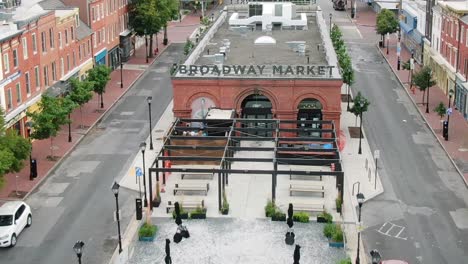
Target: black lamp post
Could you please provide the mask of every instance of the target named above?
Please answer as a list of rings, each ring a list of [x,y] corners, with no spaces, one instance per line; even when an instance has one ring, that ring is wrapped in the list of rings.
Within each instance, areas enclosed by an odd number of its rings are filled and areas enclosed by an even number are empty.
[[[30,164],[30,180],[33,180],[35,175],[34,174],[33,170],[32,153],[32,149],[31,132],[33,124],[32,121],[27,121],[26,124],[27,131],[28,135],[28,139],[31,146],[29,158]]]
[[[430,82],[432,78],[432,68],[431,70],[430,68],[429,73],[427,84],[428,85],[426,89],[427,89],[426,104],[426,113],[429,113],[429,90],[430,90],[429,88]]]
[[[144,207],[147,207],[147,202],[146,185],[146,177],[145,160],[145,154],[146,144],[145,142],[141,142],[140,145],[140,149],[142,153],[143,165],[143,177],[144,195]],[[141,197],[141,190],[140,192],[140,199]]]
[[[370,251],[370,252],[372,263],[373,264],[380,264],[381,258],[381,256],[379,252],[375,249],[373,250]]]
[[[362,110],[361,113],[359,115],[360,119],[359,136],[359,143],[358,154],[362,154],[362,143],[361,145],[362,137]],[[363,105],[365,103],[360,100],[355,100],[354,104],[357,105],[360,110]]]
[[[349,92],[350,88],[349,84],[345,84],[347,85],[347,112],[351,111],[350,110],[350,96]]]
[[[151,112],[151,108],[152,96],[148,96],[147,99],[148,104],[149,108],[149,127],[150,143],[150,150],[153,150],[152,132],[152,123]]]
[[[448,109],[447,112],[447,130],[445,138],[446,141],[448,141],[448,134],[449,120],[451,112],[450,107],[451,109],[451,99],[454,94],[454,90],[452,89],[450,89],[448,93],[449,93]]]
[[[121,237],[120,224],[119,207],[118,198],[118,194],[120,185],[116,182],[115,181],[111,189],[114,194],[116,202],[116,216],[118,231],[119,252],[119,255],[122,251]]]
[[[82,251],[84,246],[84,242],[80,240],[78,241],[74,244],[73,249],[74,250],[76,254],[78,259],[78,263],[81,264]]]
[[[122,48],[119,48],[119,52],[120,68],[120,76],[121,74],[120,78],[121,76],[120,88],[123,88],[123,68],[122,53],[123,52]]]
[[[387,52],[386,52],[388,56],[389,52],[389,39],[390,35],[391,34],[387,33]]]
[[[70,121],[68,124],[68,142],[72,142],[71,129],[71,123]],[[72,114],[68,113],[68,119],[71,121],[71,115]]]
[[[332,15],[333,17],[332,13],[329,14],[330,24],[330,35],[331,37],[332,27]]]
[[[362,205],[365,199],[364,195],[362,193],[358,193],[356,196],[356,197],[358,201],[359,209],[358,221],[360,224],[361,220],[361,211]],[[358,230],[358,241],[356,262],[354,263],[359,264],[360,264],[360,259],[359,255],[360,247],[360,230]]]

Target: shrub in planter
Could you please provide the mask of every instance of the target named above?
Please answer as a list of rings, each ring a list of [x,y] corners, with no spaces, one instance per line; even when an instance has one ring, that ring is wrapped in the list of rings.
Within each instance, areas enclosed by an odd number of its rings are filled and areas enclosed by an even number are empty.
[[[206,208],[197,207],[196,210],[190,213],[190,218],[193,219],[206,219]]]
[[[350,258],[348,256],[346,259],[342,259],[337,263],[340,264],[352,264],[352,262]]]
[[[189,217],[189,213],[184,211],[183,206],[182,208],[182,204],[180,204],[180,218],[183,219],[188,219]],[[177,218],[176,217],[175,211],[172,212],[173,219]]]
[[[342,201],[340,197],[338,197],[335,199],[336,209],[338,213],[341,213],[342,205]]]
[[[304,223],[308,223],[309,221],[309,217],[308,213],[304,212],[298,212],[293,214],[293,221]]]
[[[328,238],[331,238],[335,232],[336,226],[335,224],[331,223],[327,223],[324,227],[323,232],[324,236]]]
[[[317,222],[324,223],[332,223],[333,219],[333,216],[327,212],[325,211],[321,213],[320,213],[317,218]]]
[[[340,225],[335,224],[335,229],[333,234],[331,238],[331,241],[334,242],[342,242],[344,241],[344,237],[343,232]]]
[[[139,231],[139,240],[142,241],[153,241],[157,231],[157,227],[154,225],[149,224],[145,222],[140,228]]]
[[[286,221],[286,214],[281,212],[282,211],[276,211],[272,216],[272,221]]]
[[[274,203],[270,200],[268,200],[266,205],[265,208],[265,213],[266,217],[271,217],[275,214],[276,210],[276,207]]]

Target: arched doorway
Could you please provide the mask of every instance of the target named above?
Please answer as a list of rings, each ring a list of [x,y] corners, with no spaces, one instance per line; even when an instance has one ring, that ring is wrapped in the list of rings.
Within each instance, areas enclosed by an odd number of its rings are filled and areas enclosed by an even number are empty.
[[[242,105],[242,118],[249,119],[272,119],[272,104],[266,96],[257,93],[248,96],[243,100]],[[271,123],[262,122],[261,120],[244,123],[243,127],[249,127],[264,128],[271,127]],[[253,135],[262,136],[272,136],[272,131],[250,131],[249,134]]]
[[[306,98],[299,103],[298,107],[298,111],[297,120],[308,120],[317,121],[322,120],[322,104],[317,99],[311,98]],[[307,137],[321,137],[321,133],[313,131],[300,131],[298,136]],[[319,124],[302,124],[298,123],[298,128],[305,128],[320,129],[323,127]]]

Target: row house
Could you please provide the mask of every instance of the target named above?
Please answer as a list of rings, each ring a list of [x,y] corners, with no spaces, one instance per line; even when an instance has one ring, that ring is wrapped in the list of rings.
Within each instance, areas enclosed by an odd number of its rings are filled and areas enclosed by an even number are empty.
[[[128,26],[128,0],[90,0],[86,1],[78,0],[63,0],[66,5],[79,7],[79,13],[80,17],[91,29],[94,33],[92,38],[93,58],[96,65],[103,64],[108,66],[113,69],[117,68],[120,64],[122,56],[122,61],[127,61],[132,53],[131,36]]]
[[[466,77],[463,73],[464,69],[467,68],[464,64],[467,58],[466,47],[468,39],[466,39],[468,26],[467,28],[464,17],[468,14],[468,7],[465,2],[445,1],[440,1],[433,7],[432,28],[432,42],[425,40],[424,53],[424,64],[432,67],[434,78],[438,86],[448,97],[449,91],[454,91],[454,105],[467,117],[466,95],[468,91],[464,88],[466,81]]]
[[[414,58],[418,63],[422,63],[423,53],[423,44],[425,28],[426,5],[425,1],[417,0],[419,1],[407,1],[403,2],[402,7],[401,14],[399,18],[399,24],[400,28],[401,40],[402,45],[408,49],[412,53]]]
[[[91,30],[79,18],[77,8],[69,8],[63,7],[55,8],[46,5],[42,6],[44,1],[37,4],[21,5],[8,12],[0,12],[2,20],[9,21],[8,26],[3,24],[0,36],[1,54],[0,103],[6,114],[5,119],[7,128],[17,130],[19,134],[26,136],[26,112],[37,111],[37,104],[40,100],[41,96],[45,92],[54,96],[61,96],[68,92],[68,79],[74,77],[83,78],[87,70],[93,67],[91,44]],[[47,0],[51,2],[59,2],[55,0]]]

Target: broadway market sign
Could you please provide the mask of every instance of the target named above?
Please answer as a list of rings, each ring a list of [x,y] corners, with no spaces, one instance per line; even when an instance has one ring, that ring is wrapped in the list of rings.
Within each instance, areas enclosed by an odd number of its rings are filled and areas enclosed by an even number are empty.
[[[284,77],[291,76],[300,76],[319,77],[332,76],[332,72],[335,66],[299,65],[224,65],[220,66],[214,65],[175,65],[175,72],[184,75],[198,75],[205,76],[203,75],[213,76],[230,75],[249,76],[270,75],[270,74]]]

